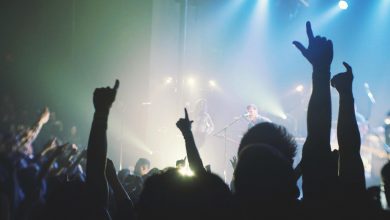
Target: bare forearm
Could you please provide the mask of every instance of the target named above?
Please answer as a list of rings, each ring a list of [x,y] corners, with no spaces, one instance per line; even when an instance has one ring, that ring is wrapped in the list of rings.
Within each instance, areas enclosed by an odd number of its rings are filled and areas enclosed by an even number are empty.
[[[195,172],[200,172],[204,171],[203,163],[200,156],[197,148],[195,142],[193,135],[191,131],[188,131],[184,133],[183,134],[185,141],[186,150],[190,168]]]
[[[302,172],[304,185],[303,188],[306,200],[315,200],[321,198],[326,198],[333,189],[333,182],[337,176],[337,163],[333,159],[331,152],[330,143],[331,115],[330,84],[330,71],[313,72],[313,89],[308,108],[307,122],[308,124],[308,137],[303,147],[302,158]]]
[[[347,188],[353,191],[358,190],[363,193],[365,189],[365,185],[364,168],[363,163],[361,159],[360,152],[360,147],[361,143],[359,130],[357,125],[354,107],[354,101],[352,91],[344,94],[340,94],[340,100],[339,115],[337,136],[339,145],[340,161],[339,173],[341,181],[347,186]]]
[[[330,85],[330,74],[329,70],[317,70],[315,69],[313,73],[313,89],[311,97],[309,102],[307,119],[308,129],[308,140],[311,140],[312,146],[316,146],[315,151],[319,153],[323,151],[330,151],[330,141],[331,119],[331,108]],[[320,150],[318,146],[322,146]]]
[[[87,182],[88,186],[98,190],[98,192],[106,203],[108,196],[108,189],[105,175],[105,171],[107,150],[107,140],[106,133],[107,125],[108,113],[103,113],[95,112],[90,134],[88,145],[87,154],[87,163],[86,170]]]
[[[338,126],[337,137],[338,135],[338,141],[340,148],[340,154],[343,154],[344,152],[356,154],[360,154],[360,144],[361,146],[360,134],[356,120],[355,112],[354,107],[354,101],[352,92],[346,94],[340,94],[340,100]]]

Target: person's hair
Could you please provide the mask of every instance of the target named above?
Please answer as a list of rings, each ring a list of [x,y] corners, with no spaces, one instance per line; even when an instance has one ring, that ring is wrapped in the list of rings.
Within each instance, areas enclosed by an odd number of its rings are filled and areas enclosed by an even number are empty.
[[[382,167],[381,172],[382,179],[386,182],[389,182],[390,184],[390,162],[386,164]]]
[[[127,176],[128,177],[130,174],[130,170],[126,168],[121,170],[120,170],[117,175],[119,180],[120,180],[121,183],[123,183]]]
[[[287,215],[293,208],[299,194],[299,191],[296,185],[295,173],[288,159],[282,153],[272,146],[264,144],[255,144],[246,146],[239,155],[236,168],[234,172],[234,182],[235,194],[240,211],[249,215],[266,216],[270,214],[274,215]],[[285,209],[286,213],[273,213],[278,209]]]
[[[390,206],[390,162],[389,162],[383,166],[381,170],[381,175],[383,183],[384,183],[385,195],[388,206],[389,208]]]
[[[200,173],[191,177],[181,175],[177,168],[171,168],[161,173],[154,175],[146,180],[139,201],[136,206],[138,216],[140,220],[159,219],[221,219],[227,219],[229,216],[229,207],[231,199],[231,195],[227,186],[220,177],[210,173]]]
[[[238,151],[238,154],[247,146],[251,144],[267,144],[279,150],[289,161],[292,166],[293,160],[295,156],[296,152],[297,145],[293,136],[289,133],[285,127],[268,122],[264,122],[258,124],[254,126],[246,132],[244,136],[241,140]]]
[[[256,110],[258,109],[256,105],[254,104],[249,104],[249,106],[248,104],[246,108],[247,110],[251,108],[252,108]]]
[[[139,158],[136,163],[135,167],[134,168],[134,174],[137,175],[141,175],[141,168],[142,166],[146,166],[150,167],[150,161],[148,159],[144,158]]]

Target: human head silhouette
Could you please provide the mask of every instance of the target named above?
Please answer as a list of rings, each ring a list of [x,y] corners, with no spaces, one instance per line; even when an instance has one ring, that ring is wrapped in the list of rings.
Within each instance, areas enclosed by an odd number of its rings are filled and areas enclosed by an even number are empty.
[[[249,145],[254,144],[267,144],[277,149],[284,155],[291,165],[293,164],[293,160],[295,156],[297,146],[293,136],[289,133],[285,127],[273,123],[267,122],[257,124],[250,129],[249,129],[241,140],[238,151],[238,156],[244,148]]]

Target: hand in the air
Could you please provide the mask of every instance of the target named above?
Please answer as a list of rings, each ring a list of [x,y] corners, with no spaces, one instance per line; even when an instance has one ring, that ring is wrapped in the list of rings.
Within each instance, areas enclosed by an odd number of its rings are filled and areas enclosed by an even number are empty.
[[[193,122],[194,121],[190,121],[189,118],[188,113],[186,108],[184,109],[185,111],[185,118],[181,118],[177,121],[176,125],[181,131],[182,132],[186,132],[191,130],[191,125]]]
[[[48,108],[49,107],[45,107],[41,114],[39,118],[39,124],[42,125],[46,124],[48,121],[50,117],[50,112]]]
[[[235,169],[237,165],[237,157],[235,156],[234,155],[232,159],[230,159],[231,166],[232,164],[233,169]]]
[[[295,40],[293,43],[301,52],[306,59],[314,66],[312,67],[320,68],[324,68],[329,69],[333,59],[333,45],[332,41],[327,39],[324,37],[318,36],[314,37],[310,22],[306,22],[306,30],[308,38],[309,44],[307,48],[302,45],[303,44]]]
[[[111,106],[115,99],[117,91],[119,87],[119,80],[116,80],[115,84],[113,88],[108,87],[104,88],[99,88],[95,89],[93,96],[93,101],[95,109],[95,111],[108,112]]]
[[[331,79],[331,83],[332,87],[336,88],[337,91],[341,94],[347,93],[348,92],[352,92],[352,89],[353,75],[351,66],[348,63],[344,62],[343,63],[344,67],[345,65],[346,71],[347,72],[343,72],[336,75]]]

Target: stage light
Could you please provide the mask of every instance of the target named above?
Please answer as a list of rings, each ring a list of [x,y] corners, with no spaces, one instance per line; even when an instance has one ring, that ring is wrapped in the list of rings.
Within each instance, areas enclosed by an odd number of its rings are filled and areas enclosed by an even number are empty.
[[[306,0],[300,0],[300,1],[305,7],[309,7],[310,5],[308,1]]]
[[[342,0],[340,0],[338,4],[340,9],[345,10],[348,8],[348,3],[346,1]]]
[[[283,113],[279,116],[284,120],[288,119],[287,118],[287,115]]]
[[[390,125],[390,118],[386,118],[384,122],[385,122],[386,125]]]
[[[194,86],[196,82],[194,78],[190,77],[187,79],[187,84],[190,86]]]
[[[179,168],[179,170],[178,170],[180,174],[184,176],[188,176],[190,177],[194,176],[194,173],[193,172],[189,167],[187,163],[184,167]]]
[[[216,87],[217,85],[215,81],[213,80],[209,80],[209,82],[208,82],[210,87]]]
[[[165,79],[165,84],[169,84],[172,83],[173,79],[172,77],[169,77]]]
[[[304,88],[304,86],[303,85],[299,85],[294,89],[298,92],[303,92]]]

